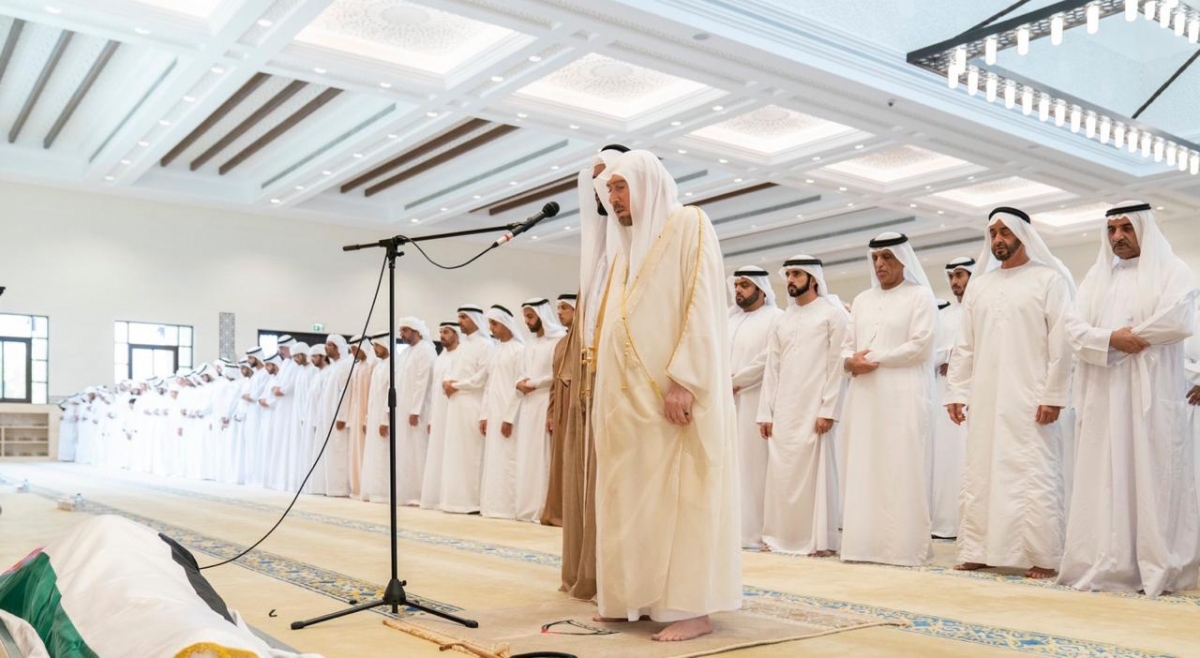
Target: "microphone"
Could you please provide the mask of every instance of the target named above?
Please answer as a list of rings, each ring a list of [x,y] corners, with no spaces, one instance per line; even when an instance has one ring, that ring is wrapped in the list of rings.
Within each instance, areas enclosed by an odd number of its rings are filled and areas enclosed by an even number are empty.
[[[553,201],[544,205],[541,211],[516,225],[493,243],[492,248],[495,248],[509,241],[532,228],[538,223],[544,219],[557,215],[560,209],[559,203]]]

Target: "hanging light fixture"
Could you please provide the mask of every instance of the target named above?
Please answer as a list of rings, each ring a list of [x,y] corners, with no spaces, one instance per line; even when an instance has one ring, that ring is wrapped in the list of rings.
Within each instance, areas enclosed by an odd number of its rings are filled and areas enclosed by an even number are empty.
[[[1153,144],[1152,136],[1146,133],[1142,133],[1140,137],[1141,139],[1141,153],[1142,157],[1150,157]]]
[[[1193,17],[1188,23],[1187,36],[1189,43],[1196,44],[1200,39],[1200,18]]]
[[[1114,129],[1114,136],[1113,134],[1115,148],[1120,149],[1124,147],[1125,137],[1125,126],[1119,122]]]
[[[1188,152],[1186,147],[1179,146],[1177,156],[1177,167],[1180,172],[1186,171],[1188,166]]]
[[[1022,112],[1025,116],[1029,116],[1032,112],[1033,108],[1033,91],[1030,87],[1025,87],[1022,92],[1021,102],[1022,106]]]
[[[1107,145],[1109,141],[1112,127],[1110,120],[1106,117],[1101,122],[1099,128],[1100,141],[1102,145]]]
[[[1171,12],[1173,3],[1167,1],[1162,3],[1159,12],[1159,19],[1160,27],[1166,29],[1170,27],[1172,14]]]
[[[1089,34],[1093,34],[1098,33],[1100,16],[1099,15],[1099,8],[1098,4],[1092,3],[1086,9],[1086,29]]]
[[[1143,10],[1145,18],[1149,20],[1153,20],[1156,14],[1156,8],[1157,4],[1155,0],[1148,0],[1143,6]]]
[[[1029,50],[1030,31],[1028,26],[1021,26],[1017,31],[1017,50],[1018,54],[1023,56],[1027,54]]]
[[[1176,161],[1177,151],[1176,144],[1171,142],[1166,145],[1165,156],[1167,166],[1176,166]]]
[[[986,83],[986,89],[985,91],[987,102],[995,102],[997,95],[997,77],[989,74]]]
[[[1060,13],[1051,18],[1050,24],[1051,30],[1051,43],[1056,46],[1062,43],[1063,34],[1064,18]]]
[[[1050,99],[1049,95],[1044,93],[1040,96],[1038,107],[1039,119],[1044,122],[1048,120],[1050,108]]]
[[[1064,103],[1058,102],[1055,106],[1055,116],[1054,118],[1056,127],[1063,127],[1065,120],[1066,107]]]
[[[1081,110],[1077,107],[1073,107],[1070,116],[1070,128],[1072,133],[1078,133],[1081,126]]]
[[[1131,22],[1136,20],[1138,12],[1138,0],[1125,0],[1125,5],[1124,9],[1125,13],[1125,17],[1128,22]]]
[[[967,83],[967,90],[969,95],[974,96],[978,94],[979,74],[979,70],[972,66],[968,72]]]
[[[1176,12],[1173,19],[1173,30],[1176,36],[1183,36],[1186,24],[1186,15],[1184,11],[1181,10]]]
[[[1008,81],[1005,86],[1004,97],[1004,104],[1006,109],[1011,109],[1015,106],[1016,86],[1012,81]]]
[[[1136,152],[1138,148],[1139,138],[1138,131],[1132,128],[1128,130],[1127,139],[1128,152],[1132,154]]]
[[[1158,138],[1154,140],[1153,147],[1153,155],[1155,163],[1160,163],[1164,159],[1165,151],[1165,146],[1163,138]]]
[[[1086,138],[1091,139],[1095,137],[1097,122],[1096,115],[1090,111],[1085,118],[1084,122],[1085,128]]]
[[[1196,153],[1191,153],[1190,158],[1189,166],[1190,170],[1190,174],[1197,175],[1200,171],[1200,154]]]
[[[989,65],[995,65],[997,58],[998,38],[995,36],[990,36],[985,39],[985,62]]]

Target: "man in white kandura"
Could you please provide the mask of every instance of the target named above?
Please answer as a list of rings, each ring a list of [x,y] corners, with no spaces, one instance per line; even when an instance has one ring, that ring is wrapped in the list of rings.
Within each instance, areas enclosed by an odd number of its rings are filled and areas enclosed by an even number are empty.
[[[843,379],[841,352],[849,319],[840,303],[828,296],[821,260],[808,255],[799,255],[786,260],[779,274],[785,281],[790,301],[786,311],[770,327],[761,399],[757,415],[761,436],[769,447],[763,534],[764,543],[771,551],[820,557],[835,555],[839,545],[839,492],[834,425],[837,419]]]
[[[969,418],[966,460],[962,482],[960,531],[957,535],[959,570],[976,570],[990,566],[1027,569],[1026,578],[1052,578],[1062,555],[1065,506],[1059,416],[1067,402],[1071,360],[1063,332],[1063,316],[1070,303],[1070,274],[1050,252],[1023,211],[1002,206],[990,212],[986,236],[989,245],[979,259],[981,271],[963,299],[961,324],[949,365],[946,405],[950,420],[960,425]]]
[[[955,538],[959,528],[961,482],[966,450],[966,427],[953,422],[947,414],[935,413],[935,418],[931,454],[930,503],[932,536],[940,538]],[[942,407],[946,398],[947,376],[954,343],[957,337],[962,315],[962,301],[976,267],[976,259],[969,257],[959,257],[952,260],[944,267],[954,300],[939,304],[937,340],[934,361],[937,382],[936,393],[937,406]]]
[[[403,364],[397,361],[397,385],[398,389],[396,433],[397,439],[397,472],[396,493],[398,505],[419,506],[429,438],[428,427],[433,365],[437,355],[427,324],[418,318],[409,316],[400,319],[398,324],[401,341],[409,346],[402,354]]]
[[[523,365],[524,338],[513,313],[503,305],[495,304],[487,311],[490,332],[499,342],[490,359],[488,377],[479,422],[479,431],[484,437],[483,471],[480,486],[480,511],[482,516],[493,518],[516,519],[516,496],[517,450],[514,426],[521,400],[515,387]]]
[[[535,298],[526,301],[522,306],[523,321],[532,336],[525,346],[522,366],[515,385],[520,401],[515,427],[516,447],[515,508],[517,521],[538,522],[545,503],[550,464],[550,438],[546,422],[549,406],[550,388],[553,378],[553,360],[556,346],[566,333],[566,329],[558,322],[555,309],[547,298]]]
[[[846,480],[841,559],[908,566],[925,565],[932,557],[928,480],[928,453],[933,427],[933,385],[932,351],[936,332],[936,304],[919,260],[905,235],[887,231],[869,242],[872,287],[855,297],[843,350],[844,368],[851,376],[840,430],[847,445]]]
[[[620,228],[608,246],[611,254],[610,285],[600,311],[594,415],[596,463],[597,595],[600,618],[634,621],[645,615],[656,621],[672,623],[652,637],[660,641],[684,641],[712,631],[709,614],[741,607],[741,562],[735,410],[732,397],[724,268],[715,229],[701,209],[680,205],[677,186],[660,161],[649,151],[634,150],[622,155],[596,179],[597,192],[607,194]]]
[[[484,438],[479,429],[484,389],[488,380],[488,367],[495,344],[488,330],[488,323],[480,306],[469,304],[458,308],[458,320],[464,337],[460,343],[453,363],[446,378],[440,384],[448,397],[443,448],[443,467],[441,481],[440,510],[453,513],[473,513],[480,511],[480,487],[483,465]]]
[[[767,337],[772,324],[784,311],[778,308],[767,271],[757,266],[744,266],[735,271],[728,281],[736,304],[730,307],[728,320],[731,345],[732,388],[735,404],[738,439],[741,492],[741,543],[743,548],[760,549],[764,547],[763,536],[764,502],[768,456],[768,446],[761,436],[757,421],[767,349]]]
[[[447,411],[449,399],[442,387],[441,383],[446,380],[452,367],[461,336],[458,322],[442,322],[439,327],[439,335],[443,348],[434,361],[431,380],[431,398],[428,429],[430,435],[422,484],[420,505],[422,509],[436,509],[440,506],[443,460],[447,421]]]
[[[349,429],[350,413],[348,404],[342,399],[344,391],[350,384],[352,370],[357,370],[346,339],[339,334],[330,334],[325,344],[328,362],[322,383],[319,402],[324,412],[316,429],[317,449],[319,450],[328,432],[329,440],[317,469],[322,473],[323,494],[332,497],[348,497],[350,493],[349,455],[351,434]],[[313,482],[318,482],[315,472]]]
[[[1080,286],[1075,306],[1067,318],[1067,334],[1079,356],[1077,393],[1078,425],[1075,474],[1059,583],[1083,590],[1141,591],[1150,596],[1195,588],[1200,560],[1200,514],[1197,510],[1195,447],[1185,416],[1184,340],[1194,332],[1196,291],[1191,270],[1178,258],[1157,225],[1150,205],[1140,201],[1124,201],[1106,213],[1107,227],[1095,262]]]
[[[390,379],[393,367],[397,368],[396,376],[397,400],[403,395],[399,360],[392,358],[391,349],[394,343],[386,332],[368,338],[369,346],[377,358],[371,377],[366,414],[366,436],[363,454],[363,465],[361,485],[361,498],[366,502],[389,504],[390,467],[389,394]],[[397,440],[402,436],[403,429],[398,423],[396,428]]]

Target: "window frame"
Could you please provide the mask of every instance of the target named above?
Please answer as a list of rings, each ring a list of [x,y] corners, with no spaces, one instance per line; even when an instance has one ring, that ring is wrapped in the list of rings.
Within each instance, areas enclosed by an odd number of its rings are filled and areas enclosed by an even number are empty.
[[[133,355],[134,349],[166,350],[173,350],[175,372],[182,368],[195,368],[195,345],[196,339],[194,325],[119,319],[113,321],[114,333],[114,345],[125,345],[124,379],[133,379]],[[129,337],[131,325],[171,327],[176,330],[176,340],[174,345],[168,344],[152,344],[130,342]],[[125,325],[125,341],[117,340],[117,327],[120,323]],[[186,348],[190,354],[190,360],[188,364],[183,363],[181,353]],[[183,337],[183,329],[187,329],[189,340],[185,345]],[[114,376],[117,368],[122,367],[122,363],[116,362],[114,366]]]
[[[25,371],[26,398],[0,398],[0,403],[33,404],[49,404],[49,381],[50,341],[49,316],[18,313],[0,313],[0,316],[27,318],[29,323],[29,331],[27,336],[19,336],[7,334],[0,334],[0,341],[23,342],[26,347]],[[40,382],[34,377],[35,366],[39,363],[44,364],[45,376]],[[35,357],[35,341],[43,341],[45,346],[44,358]],[[45,387],[40,396],[34,394],[37,386]],[[45,328],[44,335],[39,335],[39,321]]]

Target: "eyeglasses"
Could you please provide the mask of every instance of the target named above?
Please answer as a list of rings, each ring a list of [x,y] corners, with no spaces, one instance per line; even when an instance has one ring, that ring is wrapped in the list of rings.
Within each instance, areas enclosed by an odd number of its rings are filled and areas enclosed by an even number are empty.
[[[567,619],[549,623],[543,625],[541,629],[542,633],[566,635],[597,636],[618,634],[618,632],[581,623],[571,619]],[[565,628],[561,630],[550,630],[556,626],[564,626],[573,627],[580,630],[569,629]]]

